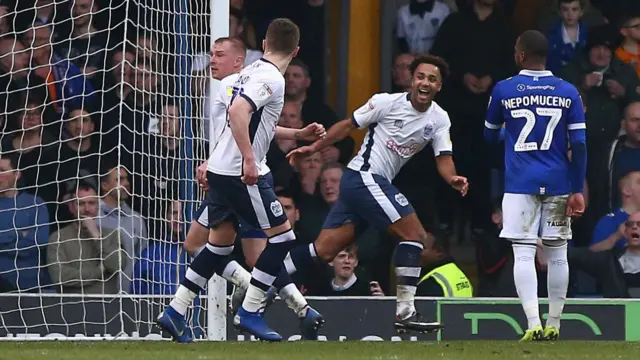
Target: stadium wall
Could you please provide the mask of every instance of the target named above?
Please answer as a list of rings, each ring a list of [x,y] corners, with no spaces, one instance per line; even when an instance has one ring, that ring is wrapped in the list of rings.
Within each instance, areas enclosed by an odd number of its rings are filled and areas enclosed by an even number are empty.
[[[394,331],[391,318],[379,314],[393,314],[395,305],[395,297],[331,298],[316,298],[309,298],[309,303],[322,313],[328,321],[321,331],[321,340],[336,341],[354,340],[377,341],[494,340],[516,340],[521,336],[526,325],[526,320],[517,299],[478,298],[461,300],[433,298],[420,298],[416,300],[416,308],[426,319],[436,319],[444,323],[446,327],[441,333],[425,335],[397,335]],[[164,340],[157,329],[153,326],[154,320],[163,307],[157,304],[168,302],[170,298],[158,296],[152,297],[45,296],[1,295],[0,300],[0,313],[2,320],[0,327],[0,340]],[[640,341],[640,300],[608,300],[569,300],[563,315],[562,340],[617,340]],[[297,317],[279,300],[267,312],[268,320],[287,340],[299,340]],[[201,311],[192,321],[202,339],[206,339],[206,311]],[[233,317],[227,316],[227,341],[244,341],[253,340],[235,332],[231,322]],[[546,317],[546,305],[542,305],[541,314]]]

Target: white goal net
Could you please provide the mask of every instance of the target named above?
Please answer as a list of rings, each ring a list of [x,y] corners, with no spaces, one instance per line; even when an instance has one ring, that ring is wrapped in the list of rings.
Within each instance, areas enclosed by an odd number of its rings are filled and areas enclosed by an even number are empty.
[[[182,247],[190,223],[203,195],[194,181],[195,168],[206,158],[205,90],[210,84],[208,58],[210,40],[227,35],[229,0],[1,0],[0,5],[0,123],[0,307],[0,339],[23,339],[27,337],[86,338],[159,338],[153,322],[179,284],[191,259]],[[196,339],[225,339],[225,282],[219,282],[197,301],[189,315]]]

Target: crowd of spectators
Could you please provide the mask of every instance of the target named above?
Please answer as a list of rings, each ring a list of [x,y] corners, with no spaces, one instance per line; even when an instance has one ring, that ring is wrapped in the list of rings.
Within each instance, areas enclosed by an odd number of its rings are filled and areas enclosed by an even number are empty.
[[[177,96],[179,77],[163,25],[169,18],[125,27],[119,2],[91,0],[0,0],[0,128],[0,292],[24,292],[173,294],[190,260],[182,247],[195,195],[182,192],[187,170],[184,133],[194,131],[195,163],[206,158],[208,129],[208,48],[193,49],[189,115]],[[484,115],[494,84],[516,73],[512,52],[518,31],[534,27],[546,33],[550,42],[548,68],[580,89],[584,100],[588,132],[588,212],[574,224],[574,239],[569,253],[574,279],[571,294],[578,296],[636,297],[640,282],[640,14],[631,1],[534,0],[412,0],[398,6],[392,74],[393,88],[379,91],[407,91],[411,81],[409,65],[418,54],[429,53],[445,58],[453,73],[436,100],[449,114],[456,167],[472,184],[464,200],[439,180],[430,148],[418,153],[393,181],[413,205],[425,227],[436,236],[438,252],[425,262],[424,275],[440,265],[457,262],[449,248],[469,238],[468,251],[474,253],[474,264],[460,264],[472,280],[477,296],[515,296],[509,243],[500,238],[503,156],[483,144]],[[301,26],[301,52],[285,72],[286,98],[279,125],[295,129],[316,121],[328,128],[340,119],[323,98],[324,52],[317,44],[324,43],[324,1],[233,1],[230,8],[229,35],[243,39],[248,48],[245,65],[261,57],[260,40],[271,18],[289,16]],[[339,196],[341,175],[356,147],[351,137],[291,165],[284,156],[300,143],[276,139],[266,158],[275,178],[277,194],[301,242],[313,242],[326,215]],[[308,295],[393,295],[389,264],[395,241],[371,228],[308,283],[298,285]],[[442,289],[425,281],[419,288],[419,295],[443,296]],[[138,19],[146,19],[153,6],[135,10]],[[538,270],[544,274],[547,260],[538,256]],[[468,226],[471,236],[462,235]]]

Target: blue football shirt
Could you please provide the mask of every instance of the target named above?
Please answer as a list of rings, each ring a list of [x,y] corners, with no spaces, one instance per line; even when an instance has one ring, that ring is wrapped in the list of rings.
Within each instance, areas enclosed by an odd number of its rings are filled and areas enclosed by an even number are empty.
[[[571,84],[555,76],[549,71],[522,70],[518,75],[497,83],[493,90],[487,112],[485,127],[490,130],[499,130],[504,124],[505,156],[505,192],[517,194],[548,195],[562,195],[571,193],[571,185],[568,154],[569,143],[584,142],[586,128],[582,102],[578,90]]]

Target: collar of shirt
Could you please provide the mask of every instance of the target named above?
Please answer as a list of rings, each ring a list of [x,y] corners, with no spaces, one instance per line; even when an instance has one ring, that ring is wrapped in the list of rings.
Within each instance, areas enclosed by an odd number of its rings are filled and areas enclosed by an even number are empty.
[[[331,285],[333,290],[336,291],[343,291],[348,289],[352,286],[354,285],[357,280],[356,274],[352,274],[351,278],[343,285],[338,285],[335,283],[335,279],[332,280]]]

